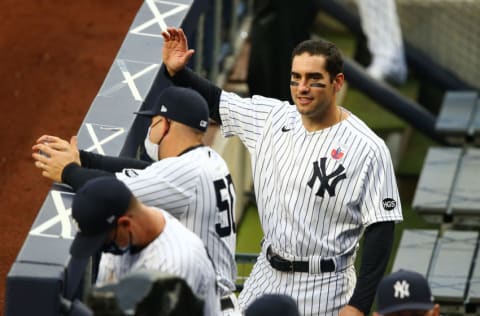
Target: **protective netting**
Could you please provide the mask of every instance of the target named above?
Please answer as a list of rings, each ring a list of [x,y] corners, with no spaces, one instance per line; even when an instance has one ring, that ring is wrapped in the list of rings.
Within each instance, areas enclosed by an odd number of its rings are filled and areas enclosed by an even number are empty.
[[[480,0],[395,0],[399,19],[404,39],[408,44],[417,49],[429,57],[440,66],[449,71],[467,84],[480,90]],[[334,0],[350,4],[352,9],[356,10],[356,2],[361,0]],[[380,4],[384,0],[378,0]],[[383,15],[380,11],[377,15]]]
[[[427,55],[434,61],[454,74],[460,79],[473,86],[480,89],[480,0],[397,0],[397,9],[404,38],[407,42]]]

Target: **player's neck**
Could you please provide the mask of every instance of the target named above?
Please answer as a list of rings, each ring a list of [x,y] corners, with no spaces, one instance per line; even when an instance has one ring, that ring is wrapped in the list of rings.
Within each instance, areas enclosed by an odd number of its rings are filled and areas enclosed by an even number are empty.
[[[157,209],[147,206],[143,204],[141,213],[138,214],[136,218],[141,228],[141,232],[138,232],[137,237],[140,240],[135,240],[139,245],[145,247],[159,236],[163,232],[166,223],[165,218],[162,212]]]
[[[160,159],[179,156],[182,153],[189,148],[203,144],[203,134],[194,132],[191,128],[185,127],[183,125],[177,124],[172,126],[168,136],[164,138],[159,149],[160,151]]]
[[[326,111],[320,115],[316,117],[309,117],[305,115],[302,115],[302,122],[305,129],[309,132],[313,132],[328,128],[340,122],[347,117],[347,113],[339,107],[335,105],[330,108]]]
[[[187,149],[198,146],[203,144],[203,142],[198,140],[185,140],[179,139],[177,140],[179,141],[170,143],[162,144],[162,146],[160,154],[160,159],[163,159],[171,157],[176,157],[180,155],[186,151]]]

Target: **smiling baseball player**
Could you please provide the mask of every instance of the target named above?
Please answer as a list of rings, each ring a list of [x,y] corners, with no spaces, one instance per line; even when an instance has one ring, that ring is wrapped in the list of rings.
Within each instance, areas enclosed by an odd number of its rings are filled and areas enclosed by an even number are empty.
[[[170,28],[164,33],[163,59],[166,75],[177,85],[188,86],[200,92],[208,101],[212,118],[221,123],[224,136],[237,135],[250,152],[257,205],[264,236],[261,252],[239,298],[239,302],[244,310],[255,299],[263,294],[274,293],[289,295],[296,299],[301,315],[366,315],[370,310],[376,287],[384,273],[392,247],[394,223],[402,220],[401,206],[391,159],[386,144],[356,116],[336,104],[336,95],[344,83],[342,55],[332,43],[321,40],[311,40],[300,43],[293,52],[290,83],[291,93],[295,106],[279,100],[257,96],[246,98],[222,90],[185,67],[194,50],[188,49],[186,37],[181,29]],[[362,261],[357,281],[354,263],[357,249],[362,235],[364,240]]]

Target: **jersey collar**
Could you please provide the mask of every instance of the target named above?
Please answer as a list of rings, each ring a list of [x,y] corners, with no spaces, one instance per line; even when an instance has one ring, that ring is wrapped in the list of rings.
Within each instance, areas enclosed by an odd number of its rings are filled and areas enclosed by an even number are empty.
[[[206,145],[202,144],[200,144],[198,145],[192,146],[187,148],[178,155],[179,156],[180,156],[195,149],[200,147],[204,147]]]

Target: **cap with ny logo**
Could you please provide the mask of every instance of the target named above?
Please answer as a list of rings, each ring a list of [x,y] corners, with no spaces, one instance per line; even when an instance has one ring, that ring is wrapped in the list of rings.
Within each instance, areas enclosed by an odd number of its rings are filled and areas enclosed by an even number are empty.
[[[419,310],[429,310],[434,307],[434,303],[429,284],[425,277],[419,273],[407,270],[400,270],[385,277],[380,283],[377,290],[377,305],[379,314],[385,314],[402,311]]]

